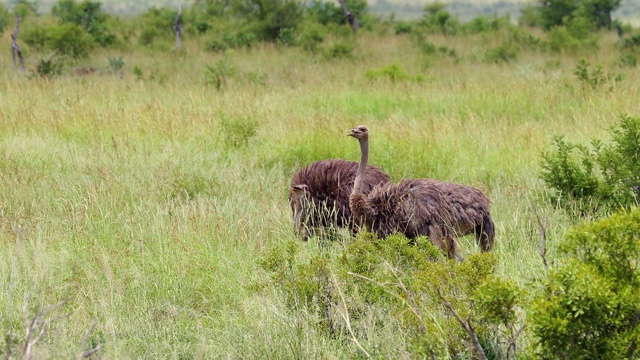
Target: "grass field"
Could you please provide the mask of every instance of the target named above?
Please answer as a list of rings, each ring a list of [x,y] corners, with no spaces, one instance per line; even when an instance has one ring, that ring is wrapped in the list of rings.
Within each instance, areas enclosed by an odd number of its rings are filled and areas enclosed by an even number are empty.
[[[2,350],[18,352],[25,343],[25,325],[36,316],[39,308],[66,301],[40,318],[51,322],[33,349],[36,358],[70,358],[101,343],[103,358],[329,358],[352,358],[360,355],[355,343],[316,334],[313,324],[286,306],[282,294],[259,265],[268,250],[294,240],[290,210],[286,197],[290,176],[303,164],[326,158],[359,159],[357,144],[345,132],[359,123],[369,126],[372,135],[371,162],[387,171],[395,181],[405,177],[428,177],[476,186],[486,191],[493,202],[492,214],[497,225],[497,253],[500,274],[525,286],[545,271],[538,253],[539,227],[531,209],[534,205],[547,227],[549,259],[554,259],[556,243],[575,221],[550,203],[538,176],[542,151],[550,150],[552,136],[563,134],[576,143],[604,137],[621,114],[640,115],[640,77],[637,68],[619,68],[614,35],[604,37],[599,51],[573,55],[524,53],[511,63],[497,64],[479,61],[496,39],[479,37],[433,38],[432,42],[457,50],[459,63],[444,57],[424,59],[406,38],[388,35],[361,34],[352,60],[328,60],[294,49],[269,46],[228,53],[223,59],[236,70],[228,74],[222,90],[205,83],[206,64],[214,65],[224,57],[201,51],[201,44],[186,42],[184,52],[159,54],[143,50],[126,53],[96,53],[87,63],[100,69],[95,75],[42,79],[16,74],[7,51],[0,58],[0,258],[0,325]],[[625,77],[613,90],[584,88],[572,72],[581,58]],[[366,72],[394,63],[424,80],[368,80]],[[407,353],[385,347],[385,332],[371,337],[362,345],[385,357],[404,357]],[[122,75],[108,73],[109,56],[122,56],[126,64]],[[302,247],[307,256],[321,251],[316,238]],[[477,251],[470,237],[461,241],[466,256]],[[330,251],[339,252],[351,239],[345,238],[330,245]],[[142,77],[131,74],[134,65],[142,69]],[[9,49],[7,35],[0,47]],[[95,329],[82,341],[94,321]]]

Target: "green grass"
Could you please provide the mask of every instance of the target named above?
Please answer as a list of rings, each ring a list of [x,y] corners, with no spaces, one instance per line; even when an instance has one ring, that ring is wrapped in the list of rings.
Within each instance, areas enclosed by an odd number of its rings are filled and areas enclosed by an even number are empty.
[[[486,64],[476,60],[485,48],[477,38],[433,38],[433,42],[456,49],[462,60],[458,65],[446,59],[430,60],[428,67],[407,39],[364,34],[359,40],[354,61],[325,61],[297,50],[265,46],[226,55],[239,71],[221,91],[205,84],[205,64],[213,64],[222,57],[201,52],[199,43],[186,43],[185,55],[133,52],[124,54],[124,77],[107,74],[107,58],[119,53],[98,53],[89,61],[105,72],[85,77],[64,76],[46,81],[16,74],[6,53],[0,59],[0,258],[0,332],[23,344],[25,317],[32,317],[38,305],[69,301],[48,316],[53,322],[34,350],[38,358],[68,358],[81,352],[82,340],[93,320],[98,324],[89,337],[89,345],[103,344],[105,358],[352,358],[359,354],[355,345],[346,339],[328,337],[314,328],[314,314],[288,309],[281,294],[258,264],[269,250],[293,239],[291,216],[286,196],[290,177],[298,166],[324,158],[359,159],[357,143],[345,131],[360,123],[368,125],[372,134],[371,162],[385,169],[396,180],[406,177],[429,177],[476,186],[486,191],[493,203],[500,274],[525,285],[545,274],[539,254],[539,227],[530,207],[535,206],[547,228],[549,259],[565,231],[577,221],[551,205],[538,178],[541,151],[548,150],[553,135],[565,134],[572,141],[583,142],[603,136],[620,114],[639,115],[640,81],[637,69],[617,69],[614,37],[605,37],[600,52],[571,56],[525,53],[509,64]],[[580,56],[626,76],[615,91],[584,91],[572,73]],[[423,74],[425,81],[369,81],[366,72],[395,62],[410,74]],[[401,341],[390,323],[381,333],[370,335],[366,346],[380,346],[380,354],[400,356],[385,340]],[[310,257],[325,251],[315,240],[303,245],[303,255]],[[155,70],[160,77],[138,81],[131,72],[136,64],[148,75]],[[460,242],[466,255],[477,251],[470,237]],[[338,253],[350,240],[346,238],[328,248],[330,253]],[[249,74],[261,74],[263,82],[254,82]],[[32,297],[25,315],[25,296]],[[0,47],[8,48],[6,35]]]

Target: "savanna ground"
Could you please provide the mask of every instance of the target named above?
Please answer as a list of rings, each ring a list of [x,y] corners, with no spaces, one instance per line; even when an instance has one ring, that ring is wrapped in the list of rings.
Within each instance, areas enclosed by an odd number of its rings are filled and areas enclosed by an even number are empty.
[[[269,250],[295,240],[287,197],[289,178],[298,167],[323,158],[359,159],[357,144],[345,131],[360,123],[368,126],[372,134],[371,162],[387,171],[395,181],[407,177],[429,177],[483,188],[493,202],[492,214],[496,224],[498,273],[525,287],[546,272],[539,254],[539,225],[531,208],[536,209],[546,227],[548,260],[555,260],[555,248],[567,229],[579,221],[552,205],[539,177],[541,152],[550,150],[553,135],[566,135],[569,140],[582,143],[604,136],[621,114],[640,115],[640,77],[636,68],[620,68],[615,34],[602,37],[599,50],[569,55],[527,51],[508,63],[483,62],[487,49],[500,43],[497,37],[430,37],[434,44],[456,50],[458,58],[421,55],[406,36],[359,34],[353,59],[328,59],[296,49],[266,45],[221,55],[204,52],[198,42],[186,42],[182,51],[95,52],[86,63],[100,68],[95,74],[47,79],[16,73],[6,50],[0,59],[0,258],[0,319],[5,355],[25,344],[25,322],[33,319],[40,307],[67,301],[41,318],[51,322],[33,351],[37,358],[69,358],[101,343],[104,358],[352,358],[363,354],[351,340],[324,335],[285,303],[283,294],[260,265]],[[625,77],[611,89],[586,87],[573,73],[580,58]],[[362,346],[388,357],[407,355],[382,332],[362,341]],[[396,63],[409,77],[395,81],[366,77],[367,71]],[[230,67],[219,89],[205,81],[206,65],[223,64]],[[318,238],[301,245],[303,257],[325,251]],[[109,73],[107,58],[121,55],[126,63],[122,73]],[[345,236],[328,245],[329,254],[341,252],[353,239]],[[460,241],[466,257],[478,251],[471,236]],[[10,49],[6,33],[0,48]],[[27,67],[34,69],[34,60],[28,58]],[[95,329],[82,341],[94,321]],[[526,331],[520,341],[529,342]]]

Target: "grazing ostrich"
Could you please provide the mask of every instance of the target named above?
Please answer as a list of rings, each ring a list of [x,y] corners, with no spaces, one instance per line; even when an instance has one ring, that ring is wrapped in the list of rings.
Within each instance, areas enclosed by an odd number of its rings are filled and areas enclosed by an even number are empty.
[[[494,225],[489,212],[489,199],[479,190],[472,187],[428,179],[405,179],[396,184],[387,183],[374,187],[367,195],[362,191],[363,179],[366,175],[369,149],[368,136],[368,127],[358,126],[348,134],[359,140],[361,151],[361,159],[349,203],[351,211],[357,224],[383,237],[399,231],[411,239],[421,235],[428,236],[433,243],[447,253],[448,257],[462,259],[461,250],[455,237],[474,233],[482,251],[490,251],[494,240]]]
[[[310,230],[321,229],[325,227],[349,227],[353,233],[356,229],[349,207],[349,199],[359,164],[351,161],[330,159],[318,161],[301,169],[293,176],[289,193],[289,200],[293,212],[294,230],[305,242],[312,235]],[[376,185],[390,181],[390,177],[377,167],[368,165],[367,174],[362,176],[360,188],[365,195]]]

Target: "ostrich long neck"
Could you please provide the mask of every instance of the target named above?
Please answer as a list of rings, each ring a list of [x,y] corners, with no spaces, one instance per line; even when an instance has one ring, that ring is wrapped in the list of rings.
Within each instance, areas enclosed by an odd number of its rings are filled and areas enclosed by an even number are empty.
[[[351,194],[362,194],[362,188],[364,180],[365,172],[368,162],[369,148],[368,137],[363,139],[359,139],[360,146],[361,150],[361,158],[359,166],[356,175],[353,189]]]

